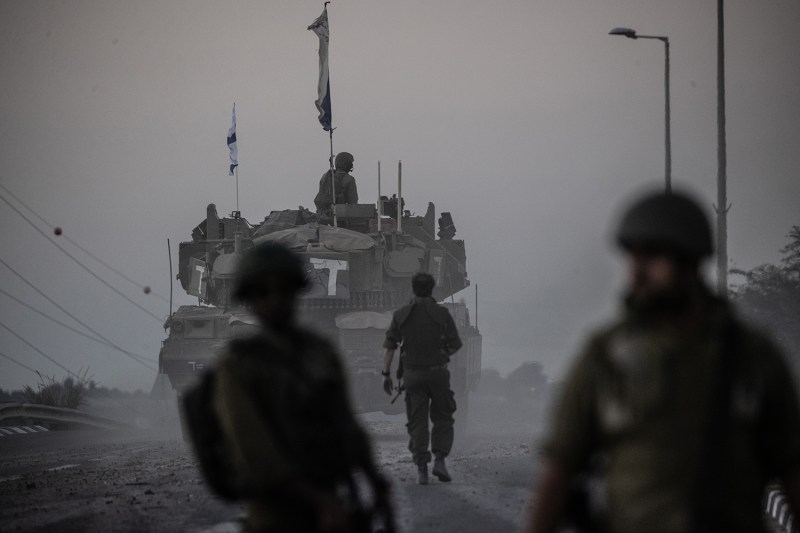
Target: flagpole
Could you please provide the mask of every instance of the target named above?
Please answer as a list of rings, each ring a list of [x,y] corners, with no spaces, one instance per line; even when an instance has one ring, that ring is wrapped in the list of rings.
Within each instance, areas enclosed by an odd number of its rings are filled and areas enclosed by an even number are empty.
[[[334,128],[331,122],[329,131],[330,147],[330,159],[329,159],[331,171],[332,206],[333,224],[334,227],[338,227],[338,222],[335,205],[336,203],[335,174],[333,143],[333,133]],[[328,90],[330,90],[330,70],[328,65]],[[325,1],[323,7],[324,10],[327,14],[327,6],[331,1]],[[327,98],[330,98],[329,93]]]
[[[238,163],[234,170],[235,175],[236,187],[236,212],[238,213],[240,212],[239,205],[239,189],[238,168]]]
[[[333,147],[333,130],[336,128],[331,127],[329,131],[330,145],[330,156],[329,160],[330,164],[331,188],[332,192],[332,202],[331,209],[333,217],[333,226],[338,228],[337,220],[336,207],[335,209],[336,201],[335,176],[334,162]]]
[[[333,145],[333,128],[331,117],[330,95],[329,56],[329,30],[327,14],[327,6],[331,1],[325,1],[323,8],[323,12],[307,29],[312,31],[319,37],[319,45],[320,75],[318,83],[318,98],[315,103],[319,112],[319,120],[324,130],[329,131],[330,149],[329,163],[330,167],[331,191],[331,211],[334,227],[338,226],[338,219],[335,208],[336,202],[335,171]]]

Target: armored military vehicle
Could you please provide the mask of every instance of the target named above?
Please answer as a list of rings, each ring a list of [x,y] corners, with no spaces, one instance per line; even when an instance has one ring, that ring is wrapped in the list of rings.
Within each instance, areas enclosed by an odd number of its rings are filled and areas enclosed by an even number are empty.
[[[166,320],[165,327],[169,335],[163,342],[159,357],[159,367],[179,394],[193,381],[197,373],[212,362],[228,338],[252,331],[256,321],[232,301],[231,294],[239,258],[251,246],[269,241],[281,243],[303,256],[311,285],[300,299],[299,318],[301,322],[329,337],[339,348],[349,373],[354,404],[358,411],[400,412],[403,402],[391,404],[380,386],[383,340],[394,310],[412,298],[410,277],[419,270],[431,273],[437,281],[434,297],[446,305],[456,321],[464,346],[451,360],[452,383],[461,407],[465,407],[468,392],[477,387],[481,365],[481,336],[464,303],[452,301],[454,294],[469,286],[464,241],[455,239],[455,228],[450,213],[442,213],[437,222],[434,205],[429,202],[425,216],[412,215],[396,197],[382,197],[378,204],[335,205],[335,221],[319,221],[317,215],[304,208],[273,211],[259,224],[252,224],[235,212],[228,217],[219,217],[214,203],[208,206],[205,219],[192,230],[192,240],[179,244],[179,279],[186,293],[198,297],[200,305],[182,306]]]

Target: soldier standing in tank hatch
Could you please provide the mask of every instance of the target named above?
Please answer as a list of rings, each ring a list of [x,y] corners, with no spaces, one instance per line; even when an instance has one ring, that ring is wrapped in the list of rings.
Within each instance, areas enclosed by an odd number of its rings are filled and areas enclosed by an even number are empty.
[[[375,509],[382,512],[387,524],[387,532],[392,530],[387,484],[375,465],[367,435],[354,417],[348,398],[345,376],[339,357],[330,343],[295,323],[294,315],[296,296],[307,284],[302,260],[282,245],[267,243],[249,249],[240,263],[234,294],[259,320],[262,329],[254,336],[230,341],[214,373],[213,406],[247,502],[247,531],[268,532],[353,532],[372,531],[369,519],[358,518],[340,495],[353,487],[353,471],[363,472],[375,496]]]
[[[323,221],[332,219],[331,204],[358,204],[358,193],[355,178],[349,173],[353,170],[354,164],[354,157],[349,152],[340,152],[335,159],[335,192],[336,196],[335,201],[332,197],[331,176],[331,170],[326,171],[320,180],[319,191],[314,200],[317,209],[317,213]]]
[[[781,480],[794,512],[800,511],[800,411],[790,373],[780,353],[767,338],[743,324],[725,301],[711,294],[700,272],[702,260],[712,253],[710,224],[697,203],[681,193],[642,196],[622,217],[616,236],[628,262],[628,290],[620,320],[592,335],[566,378],[544,447],[545,460],[538,471],[537,486],[527,533],[547,533],[559,530],[565,520],[582,531],[703,533],[764,532],[762,496],[767,482]],[[603,491],[579,490],[581,477],[591,475],[602,480]],[[574,505],[583,491],[585,501],[604,501],[604,505]]]
[[[409,447],[418,470],[418,484],[428,484],[428,464],[431,460],[431,452],[428,448],[430,442],[434,458],[434,466],[432,472],[440,481],[447,482],[452,480],[445,464],[445,459],[451,450],[454,436],[453,423],[456,404],[450,384],[450,374],[447,367],[450,358],[462,345],[453,319],[448,310],[436,302],[432,296],[435,280],[430,274],[421,272],[412,277],[413,300],[395,312],[384,343],[383,386],[386,393],[390,395],[394,389],[390,371],[395,350],[401,345],[400,363],[404,383]],[[432,424],[430,434],[428,422],[429,417]]]

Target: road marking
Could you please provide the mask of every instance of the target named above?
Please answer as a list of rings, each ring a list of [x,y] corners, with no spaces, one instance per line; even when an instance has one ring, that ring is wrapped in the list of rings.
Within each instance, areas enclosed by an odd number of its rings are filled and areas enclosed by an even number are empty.
[[[51,468],[44,470],[47,472],[54,472],[77,467],[81,465],[77,464],[66,464],[68,465],[63,465]]]
[[[12,426],[0,427],[0,437],[9,435],[24,434],[42,432],[47,432],[47,429],[39,425],[31,426]]]

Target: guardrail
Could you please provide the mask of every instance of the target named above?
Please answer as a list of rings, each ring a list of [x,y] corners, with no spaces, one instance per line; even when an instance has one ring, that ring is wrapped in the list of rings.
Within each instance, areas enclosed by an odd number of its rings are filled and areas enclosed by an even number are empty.
[[[114,420],[86,413],[78,410],[34,404],[9,403],[0,405],[0,421],[17,418],[59,423],[75,424],[103,429],[116,429],[129,427],[127,424]]]

